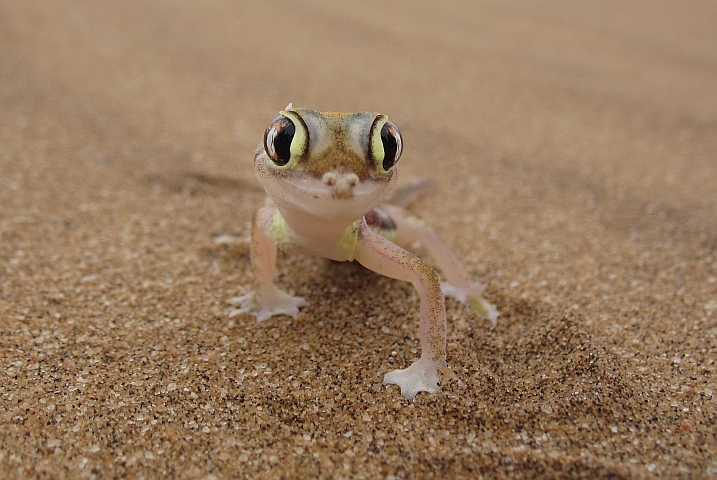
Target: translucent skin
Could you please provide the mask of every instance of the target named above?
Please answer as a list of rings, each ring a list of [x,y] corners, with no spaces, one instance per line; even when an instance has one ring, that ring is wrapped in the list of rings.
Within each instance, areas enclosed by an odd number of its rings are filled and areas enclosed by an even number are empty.
[[[268,155],[262,142],[255,151],[255,173],[271,200],[268,205],[258,210],[253,220],[251,252],[255,281],[254,292],[234,300],[241,306],[230,314],[251,313],[261,322],[275,315],[296,316],[300,308],[309,304],[303,298],[291,296],[274,286],[277,247],[297,247],[307,252],[339,261],[357,261],[367,268],[382,275],[412,283],[420,299],[420,320],[421,358],[406,369],[389,372],[384,378],[384,384],[397,384],[405,398],[412,399],[421,391],[436,393],[440,390],[438,372],[446,368],[446,321],[444,295],[453,296],[495,323],[498,313],[495,307],[482,298],[480,284],[471,282],[456,259],[431,228],[421,221],[406,214],[402,207],[383,202],[396,184],[398,177],[396,165],[385,171],[381,163],[384,153],[376,130],[388,120],[384,116],[369,112],[351,113],[319,112],[306,109],[294,109],[290,106],[281,114],[293,121],[297,131],[291,144],[291,161],[279,167]],[[441,283],[437,272],[418,257],[403,248],[417,241],[421,242],[446,277],[448,283]],[[366,221],[378,217],[390,220],[390,228],[378,228]],[[363,218],[377,207],[389,214]]]

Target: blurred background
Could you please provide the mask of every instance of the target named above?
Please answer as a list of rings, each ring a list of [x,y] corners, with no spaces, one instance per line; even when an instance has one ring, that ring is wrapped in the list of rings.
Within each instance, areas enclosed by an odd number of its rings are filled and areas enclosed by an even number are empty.
[[[440,167],[445,161],[430,157],[430,144],[446,144],[448,136],[473,156],[503,155],[527,164],[543,163],[584,175],[597,174],[614,188],[659,188],[661,195],[675,193],[677,181],[689,181],[696,201],[711,193],[713,140],[691,141],[716,122],[717,98],[714,80],[717,53],[714,26],[716,7],[711,1],[681,2],[554,2],[535,4],[520,1],[431,3],[427,2],[201,2],[55,2],[45,5],[2,3],[4,89],[12,88],[11,78],[40,94],[56,87],[79,116],[83,111],[104,135],[122,135],[124,146],[102,145],[103,155],[118,157],[141,137],[153,139],[153,145],[181,151],[190,158],[202,157],[202,168],[249,173],[253,146],[260,140],[264,125],[286,104],[324,110],[368,110],[385,112],[405,130],[412,166],[422,169]]]

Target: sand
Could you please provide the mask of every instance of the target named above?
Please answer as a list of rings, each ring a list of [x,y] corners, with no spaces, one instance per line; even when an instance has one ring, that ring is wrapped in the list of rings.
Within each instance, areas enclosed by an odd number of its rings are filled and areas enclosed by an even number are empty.
[[[335,2],[105,1],[0,2],[0,476],[4,478],[596,478],[691,478],[717,476],[717,340],[717,6],[711,1],[529,2]],[[406,146],[400,165],[404,179],[433,178],[433,184],[413,209],[433,225],[502,312],[496,329],[449,298],[449,363],[456,378],[446,378],[438,395],[421,394],[411,403],[380,382],[387,371],[408,365],[418,356],[418,299],[409,284],[382,278],[357,266],[301,256],[280,256],[279,284],[312,302],[296,320],[280,316],[258,325],[249,316],[228,317],[229,300],[250,288],[248,221],[265,196],[252,173],[253,151],[269,121],[288,103],[321,110],[381,111],[401,128]]]

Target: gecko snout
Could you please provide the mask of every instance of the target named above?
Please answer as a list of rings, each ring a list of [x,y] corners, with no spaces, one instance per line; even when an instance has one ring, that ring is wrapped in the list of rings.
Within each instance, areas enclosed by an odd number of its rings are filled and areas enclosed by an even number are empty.
[[[359,177],[354,173],[341,173],[332,171],[324,174],[322,180],[327,186],[332,187],[337,198],[347,198],[351,197],[351,191],[359,182]]]

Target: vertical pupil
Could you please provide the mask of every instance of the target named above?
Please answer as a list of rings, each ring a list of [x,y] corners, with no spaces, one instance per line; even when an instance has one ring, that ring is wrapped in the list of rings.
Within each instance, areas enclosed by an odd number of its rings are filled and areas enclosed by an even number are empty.
[[[383,170],[389,170],[394,165],[398,158],[397,157],[399,146],[397,137],[399,134],[395,126],[391,122],[386,122],[381,130],[381,139],[384,149]]]
[[[279,166],[285,166],[289,161],[291,156],[290,147],[295,134],[295,124],[289,119],[282,116],[274,120],[267,129],[265,136],[265,151],[275,164]]]

